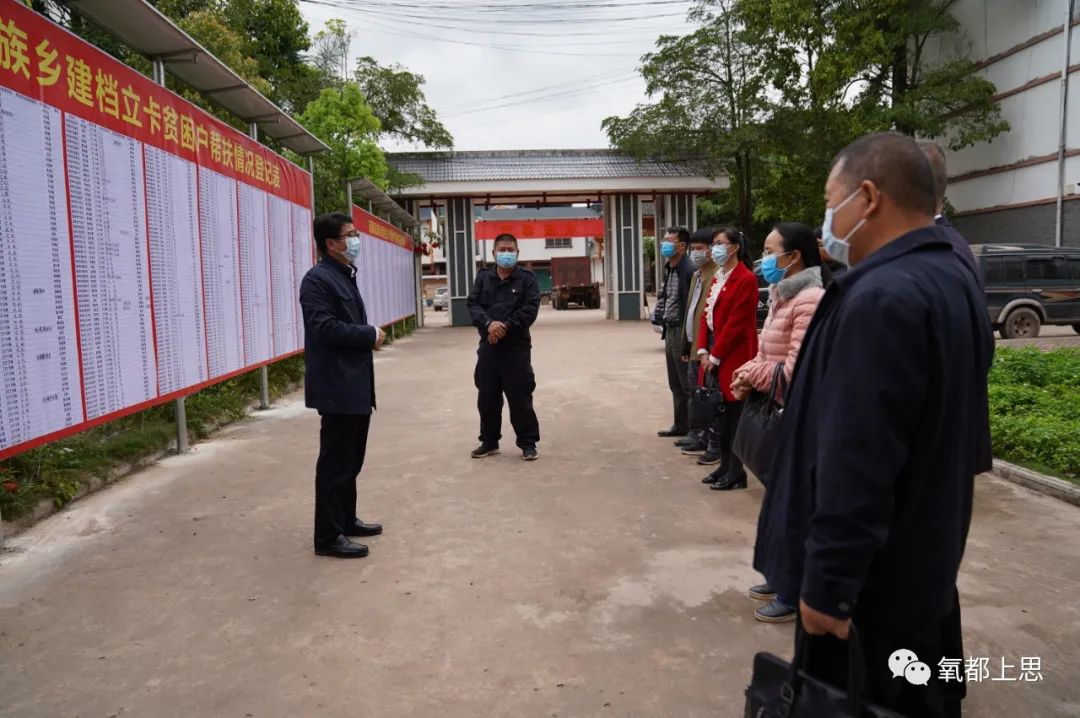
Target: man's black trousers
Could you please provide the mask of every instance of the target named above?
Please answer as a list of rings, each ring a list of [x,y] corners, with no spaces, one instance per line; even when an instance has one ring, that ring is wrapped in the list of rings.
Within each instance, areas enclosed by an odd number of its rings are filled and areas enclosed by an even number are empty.
[[[689,428],[689,406],[690,386],[688,382],[688,362],[682,361],[685,338],[680,325],[666,327],[665,340],[665,351],[669,388],[672,394],[673,404],[673,421],[672,428],[679,433],[686,433]]]
[[[356,479],[364,464],[371,416],[364,415],[321,414],[320,453],[316,464],[314,543],[316,548],[326,547],[343,534],[356,518]]]
[[[479,348],[474,378],[478,393],[478,409],[480,417],[480,442],[494,446],[501,440],[503,399],[504,393],[509,409],[511,423],[517,436],[517,445],[521,448],[534,447],[540,439],[538,419],[533,408],[533,393],[535,389],[535,379],[531,363],[531,349],[527,347],[492,347],[485,344]]]

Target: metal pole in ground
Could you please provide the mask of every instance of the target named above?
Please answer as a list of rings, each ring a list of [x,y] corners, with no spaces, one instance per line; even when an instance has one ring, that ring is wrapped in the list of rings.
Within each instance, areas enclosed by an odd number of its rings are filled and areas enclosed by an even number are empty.
[[[267,410],[271,408],[269,395],[268,376],[268,365],[263,365],[259,370],[260,396],[260,401],[259,410]],[[256,122],[253,121],[249,123],[249,135],[253,140],[258,141],[258,127]]]
[[[189,449],[189,440],[186,423],[186,412],[185,397],[180,397],[175,402],[176,446],[177,453],[186,453]],[[159,58],[154,58],[152,62],[152,78],[155,83],[165,87],[166,82],[164,62]]]
[[[176,401],[175,408],[175,419],[177,427],[177,452],[182,454],[187,452],[189,449],[188,435],[186,427],[186,406],[184,398],[181,398]]]

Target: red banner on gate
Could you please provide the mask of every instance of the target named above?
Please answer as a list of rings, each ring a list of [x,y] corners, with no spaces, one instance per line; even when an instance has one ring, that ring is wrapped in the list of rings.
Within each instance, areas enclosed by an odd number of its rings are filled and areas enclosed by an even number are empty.
[[[534,219],[509,220],[478,220],[475,225],[476,239],[481,240],[492,240],[501,234],[508,233],[519,239],[535,239],[589,237],[602,237],[604,233],[604,222],[602,218]]]

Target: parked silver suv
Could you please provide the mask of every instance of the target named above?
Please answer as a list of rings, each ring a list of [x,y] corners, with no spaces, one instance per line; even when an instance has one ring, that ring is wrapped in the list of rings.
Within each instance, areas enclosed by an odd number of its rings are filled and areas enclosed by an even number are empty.
[[[436,290],[433,300],[432,306],[435,311],[440,311],[447,310],[449,306],[449,287],[441,287]]]

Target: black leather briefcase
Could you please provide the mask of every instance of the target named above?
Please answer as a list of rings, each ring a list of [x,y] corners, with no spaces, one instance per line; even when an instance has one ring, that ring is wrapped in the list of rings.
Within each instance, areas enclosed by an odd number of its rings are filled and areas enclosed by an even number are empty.
[[[801,626],[797,624],[795,655],[791,664],[770,653],[760,652],[754,658],[752,680],[746,691],[745,718],[905,718],[900,714],[864,700],[865,667],[861,646],[853,624],[848,638],[849,656],[848,691],[841,690],[806,673],[804,669],[807,661],[807,637]]]

